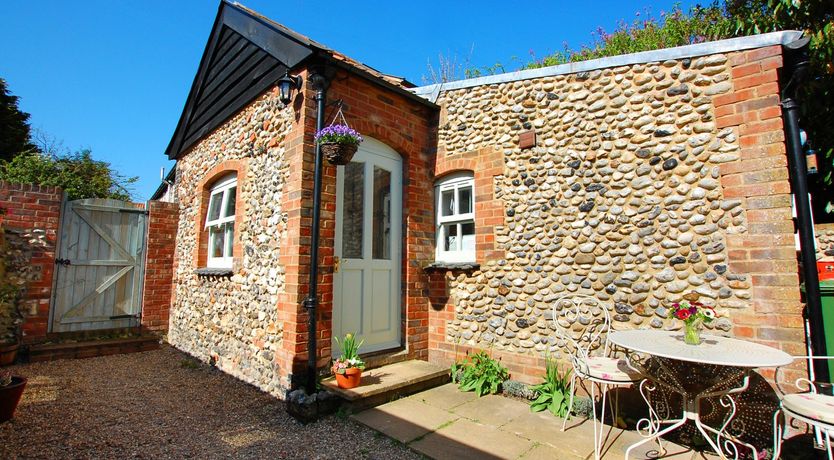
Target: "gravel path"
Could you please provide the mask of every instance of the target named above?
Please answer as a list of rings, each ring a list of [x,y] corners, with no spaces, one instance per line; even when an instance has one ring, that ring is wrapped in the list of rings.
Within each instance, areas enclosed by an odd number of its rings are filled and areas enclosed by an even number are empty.
[[[305,427],[287,415],[282,402],[234,378],[193,361],[178,351],[166,347],[156,351],[79,360],[67,360],[16,366],[10,369],[29,378],[24,397],[12,421],[0,425],[0,458],[321,458],[420,459],[420,455],[392,440],[343,417],[332,416]]]

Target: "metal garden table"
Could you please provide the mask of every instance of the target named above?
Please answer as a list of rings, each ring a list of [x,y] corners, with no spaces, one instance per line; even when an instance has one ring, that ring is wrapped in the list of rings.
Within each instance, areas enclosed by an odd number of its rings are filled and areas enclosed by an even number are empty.
[[[751,449],[755,459],[758,453],[755,447],[740,440],[731,430],[737,409],[734,396],[748,389],[752,370],[761,367],[776,367],[790,364],[794,359],[783,351],[767,346],[737,339],[702,334],[703,342],[699,345],[688,345],[683,342],[683,333],[652,330],[613,331],[609,336],[609,341],[621,347],[648,356],[642,357],[631,354],[629,358],[633,366],[641,370],[647,378],[640,383],[639,390],[649,407],[649,417],[638,421],[637,428],[646,438],[628,447],[626,459],[634,448],[681,427],[690,419],[716,453],[723,458],[739,458],[738,443]],[[717,401],[724,410],[716,428],[703,422],[702,404],[706,398]],[[679,417],[673,414],[668,400],[657,397],[659,389],[681,396],[682,412]]]

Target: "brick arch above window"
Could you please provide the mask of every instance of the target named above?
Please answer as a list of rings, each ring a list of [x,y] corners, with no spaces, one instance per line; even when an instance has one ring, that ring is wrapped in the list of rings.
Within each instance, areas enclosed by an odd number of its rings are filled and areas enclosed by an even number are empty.
[[[495,227],[504,224],[504,204],[502,200],[495,198],[494,177],[504,174],[504,161],[501,151],[493,147],[487,147],[467,152],[448,154],[439,151],[436,156],[434,171],[435,183],[456,173],[470,172],[474,175],[475,198],[475,236],[476,262],[481,263],[502,258],[505,254],[497,248],[495,241]]]
[[[237,189],[235,196],[235,210],[234,225],[235,229],[241,229],[245,221],[244,197],[246,192],[246,177],[248,169],[248,159],[223,160],[210,169],[199,181],[197,185],[198,200],[198,211],[195,215],[193,231],[195,231],[197,244],[194,251],[194,268],[207,268],[208,252],[208,232],[205,225],[212,188],[216,184],[232,175],[236,175]],[[239,231],[235,231],[232,247],[232,271],[237,270],[241,263],[243,254],[239,239]]]

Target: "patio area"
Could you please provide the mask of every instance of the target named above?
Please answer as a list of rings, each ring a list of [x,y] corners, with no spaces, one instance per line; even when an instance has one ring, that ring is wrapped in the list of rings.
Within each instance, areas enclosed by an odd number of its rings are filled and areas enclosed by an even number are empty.
[[[576,416],[570,420],[566,431],[561,431],[562,419],[552,416],[549,412],[532,413],[526,401],[498,395],[490,395],[479,398],[472,392],[462,392],[453,384],[447,384],[355,414],[351,418],[405,444],[412,449],[433,459],[469,459],[574,460],[594,458],[592,422]],[[638,432],[614,428],[605,440],[603,459],[623,459],[628,446],[642,439]],[[807,459],[824,458],[824,452],[813,450],[810,438],[804,435],[795,437],[786,442],[782,459]],[[666,454],[662,458],[680,460],[687,459],[720,458],[714,454],[696,451],[665,441]],[[632,452],[631,459],[658,458],[654,443],[648,443]]]
[[[485,458],[571,460],[593,458],[593,427],[590,421],[575,417],[569,421],[568,430],[561,431],[562,419],[552,416],[549,412],[532,413],[527,401],[496,395],[490,395],[479,398],[472,392],[461,392],[454,383],[442,386],[356,414],[351,418],[401,442],[429,457],[439,459],[481,459]],[[606,441],[607,448],[603,459],[623,459],[626,447],[642,438],[635,432],[614,428]],[[683,447],[669,444],[666,458],[673,459],[702,458]],[[646,454],[654,447],[650,444],[637,458],[652,458]]]

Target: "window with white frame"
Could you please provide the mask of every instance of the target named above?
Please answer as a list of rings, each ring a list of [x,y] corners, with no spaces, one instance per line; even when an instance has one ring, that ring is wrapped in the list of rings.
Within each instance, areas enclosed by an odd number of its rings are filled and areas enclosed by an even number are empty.
[[[436,186],[437,220],[437,239],[436,260],[442,262],[475,262],[474,187],[474,179],[472,173],[463,173],[449,176],[441,180]]]
[[[233,250],[236,190],[237,186],[236,175],[232,174],[221,179],[212,187],[209,201],[205,227],[208,234],[208,244],[207,267],[231,268],[233,261]]]

